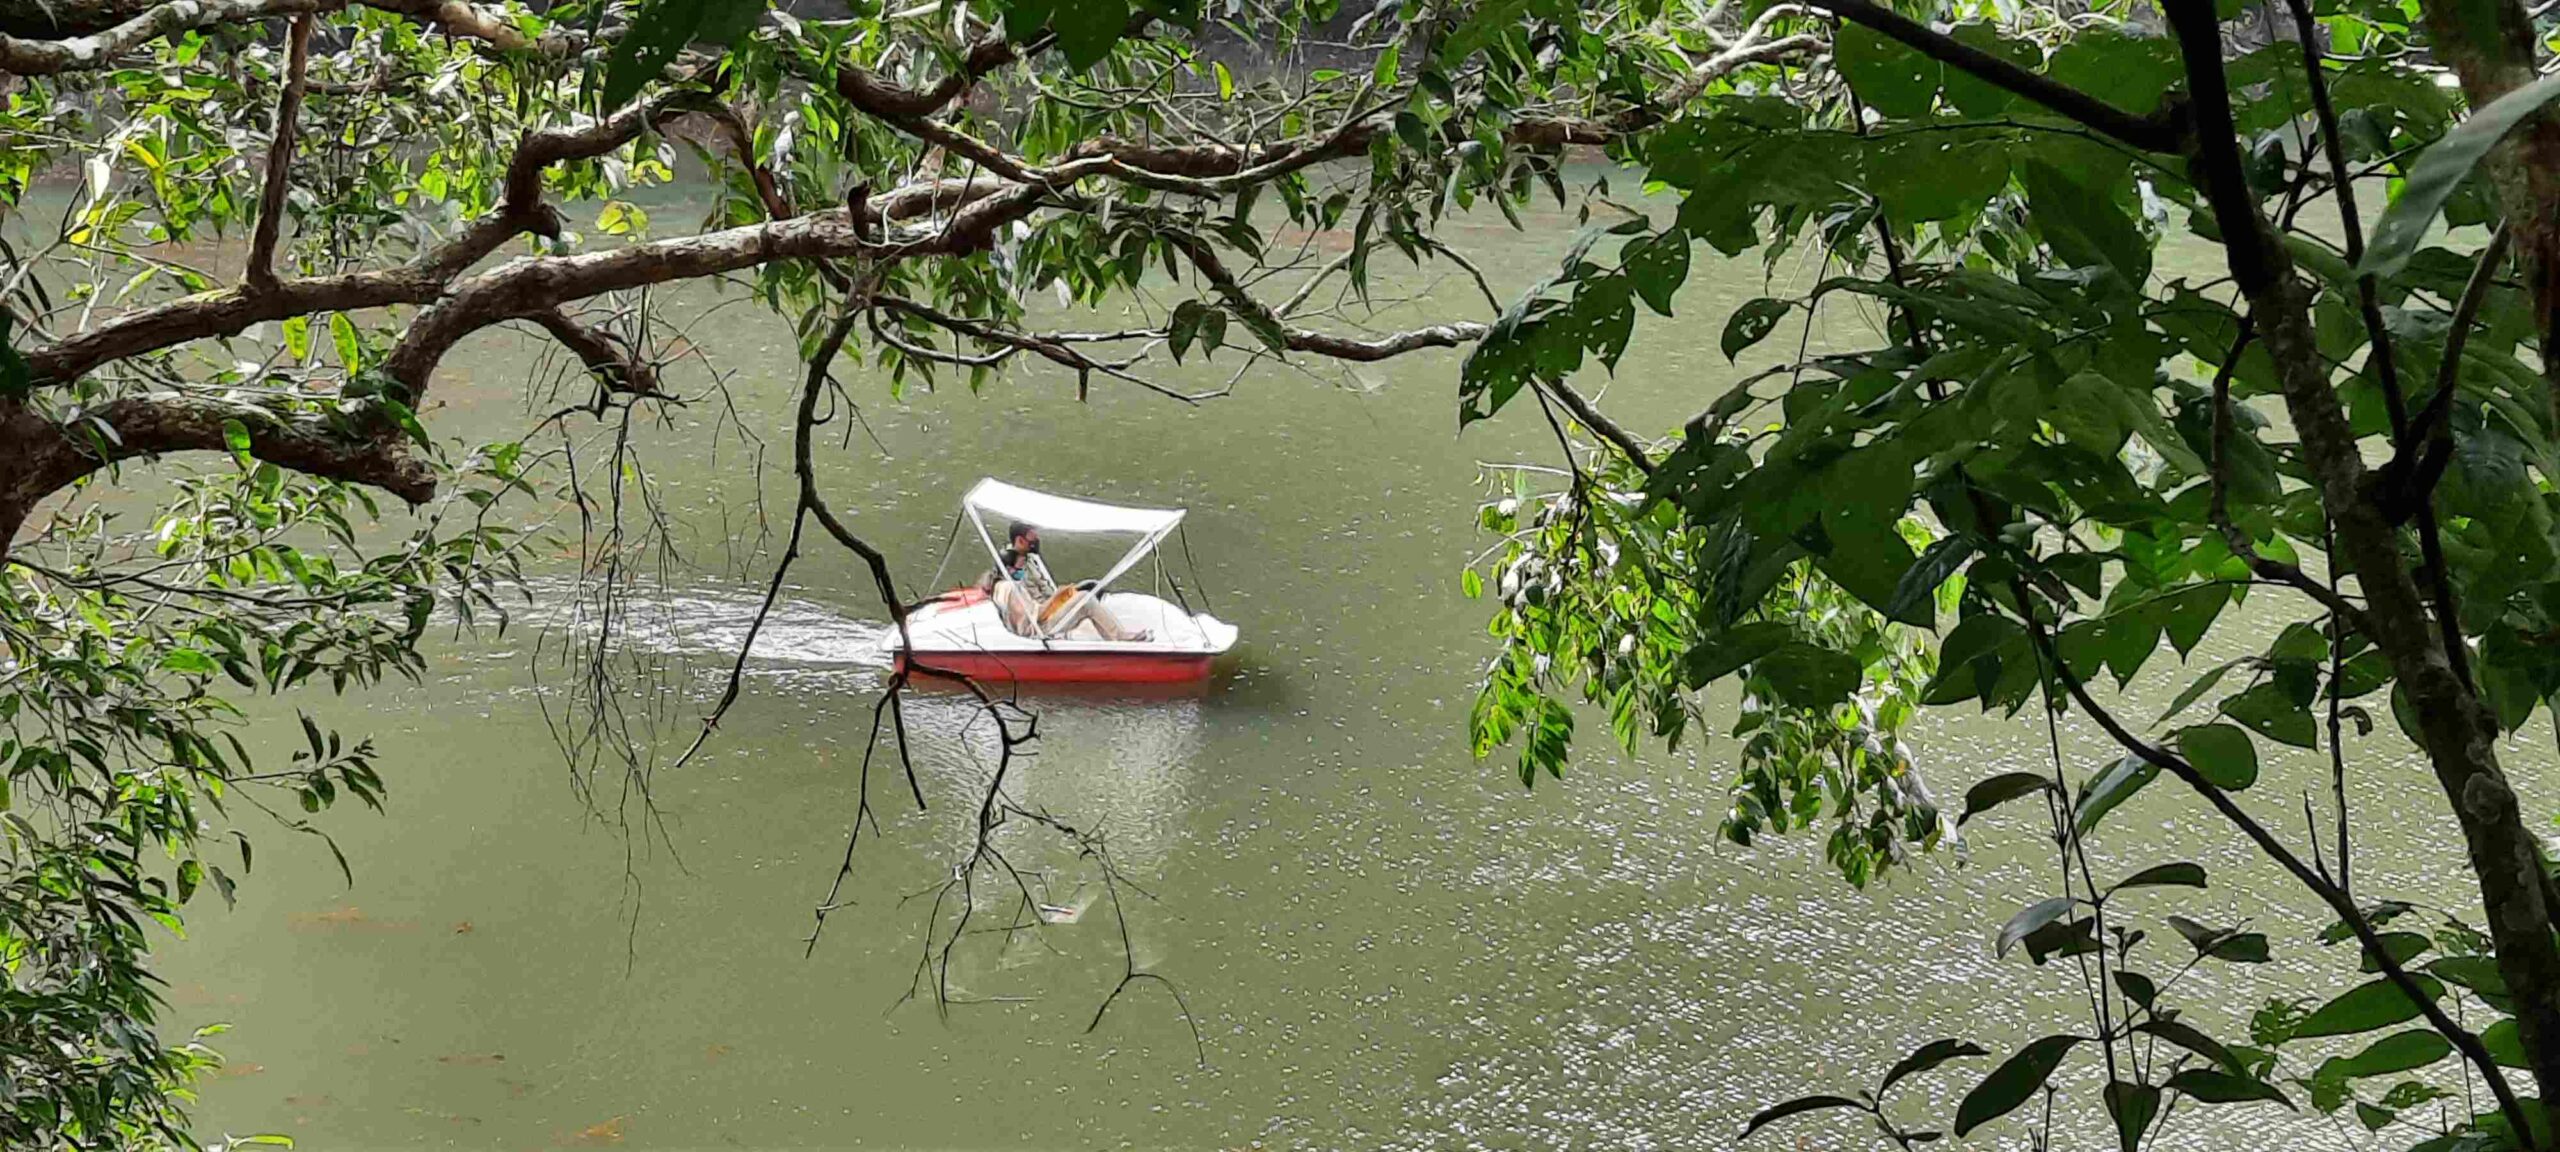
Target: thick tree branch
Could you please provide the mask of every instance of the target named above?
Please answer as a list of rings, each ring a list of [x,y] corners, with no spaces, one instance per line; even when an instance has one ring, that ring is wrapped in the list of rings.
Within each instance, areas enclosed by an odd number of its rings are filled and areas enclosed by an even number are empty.
[[[582,324],[557,307],[532,312],[527,319],[541,327],[579,358],[581,362],[609,392],[652,397],[666,397],[654,366],[636,356],[623,344],[602,332]]]
[[[2385,655],[2412,705],[2417,735],[2463,830],[2473,872],[2478,878],[2501,973],[2514,993],[2519,1034],[2547,1117],[2560,1102],[2560,942],[2555,942],[2539,842],[2523,823],[2516,795],[2498,763],[2498,723],[2461,672],[2462,642],[2457,620],[2434,620],[2402,555],[2399,536],[2365,488],[2367,474],[2309,322],[2310,295],[2262,216],[2240,170],[2218,21],[2208,0],[2168,0],[2163,6],[2179,41],[2191,95],[2193,166],[2214,213],[2232,275],[2251,304],[2253,320],[2277,368],[2279,388],[2340,546],[2339,553],[2364,593],[2370,637]]]
[[[911,237],[882,244],[866,237],[843,208],[788,219],[568,256],[521,258],[456,282],[448,293],[416,318],[383,365],[386,372],[422,395],[434,367],[454,344],[470,333],[507,320],[532,317],[541,310],[603,293],[730,272],[778,260],[874,256],[883,262],[974,251],[987,246],[997,229],[1027,216],[1042,203],[1039,189],[1018,185],[971,201],[937,225]]]
[[[313,16],[305,14],[296,18],[289,35],[286,83],[279,98],[266,165],[259,212],[246,265],[245,280],[251,289],[262,292],[273,291],[278,283],[274,265],[290,178],[290,169],[305,86]]]
[[[203,294],[127,311],[95,328],[26,354],[34,379],[65,385],[107,363],[203,339],[234,335],[253,324],[324,312],[352,312],[403,304],[428,305],[445,293],[447,284],[520,234],[558,236],[562,221],[541,196],[542,173],[553,164],[603,155],[631,141],[647,126],[677,113],[700,97],[672,93],[629,106],[607,118],[584,125],[528,133],[509,162],[500,207],[405,265]]]
[[[847,64],[836,73],[837,91],[856,106],[886,120],[903,120],[933,116],[954,102],[981,78],[1018,60],[1042,52],[1056,41],[1054,34],[1044,32],[1018,47],[1000,32],[979,39],[968,49],[958,70],[947,73],[930,86],[918,89],[899,84],[859,64]],[[1124,38],[1142,34],[1153,17],[1142,15],[1133,17],[1123,31]]]
[[[218,452],[230,449],[226,425],[236,421],[248,431],[251,456],[295,471],[380,488],[414,505],[432,498],[437,480],[429,463],[410,452],[396,429],[363,434],[314,419],[287,416],[257,407],[173,393],[129,395],[75,414],[67,428],[19,401],[0,402],[0,441],[15,450],[9,468],[0,469],[0,554],[28,512],[46,497],[111,464],[179,452]]]
[[[400,305],[431,305],[446,295],[451,281],[520,233],[556,234],[561,224],[557,212],[537,199],[491,213],[411,263],[394,268],[284,281],[273,292],[253,293],[237,289],[194,296],[125,312],[93,329],[25,354],[34,379],[64,385],[106,364],[200,340],[235,335],[254,324],[325,312],[355,312]],[[873,216],[894,223],[947,214],[955,226],[989,229],[1027,214],[1031,205],[1009,200],[1007,209],[983,220],[965,210],[1009,190],[1019,199],[1024,190],[995,179],[921,181],[870,200]],[[588,133],[579,149],[546,142],[541,149],[555,161],[600,155],[628,139],[610,140],[607,134]],[[531,171],[525,185],[539,191],[539,169],[520,155],[511,170]],[[547,301],[552,304],[581,297],[565,295]],[[745,229],[721,234],[732,241]],[[514,317],[496,316],[489,324]]]
[[[190,30],[285,16],[301,16],[345,10],[352,0],[169,0],[126,15],[121,5],[102,8],[123,18],[103,27],[76,18],[53,21],[53,26],[89,31],[56,39],[0,34],[0,72],[37,75],[103,68],[159,38]],[[365,6],[407,15],[438,27],[448,35],[485,42],[498,49],[511,51],[540,47],[506,20],[463,0],[364,0]],[[33,31],[33,22],[11,19],[5,25]]]

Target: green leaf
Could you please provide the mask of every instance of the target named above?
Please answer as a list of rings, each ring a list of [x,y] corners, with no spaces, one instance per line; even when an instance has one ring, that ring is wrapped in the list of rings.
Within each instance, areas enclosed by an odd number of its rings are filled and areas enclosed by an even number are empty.
[[[2128,754],[2099,774],[2083,787],[2080,797],[2074,807],[2074,824],[2083,836],[2092,831],[2108,812],[2156,778],[2160,769],[2137,755]]]
[[[626,31],[608,55],[599,99],[602,109],[618,109],[664,71],[688,45],[698,40],[722,44],[748,29],[767,7],[766,0],[644,0]],[[1082,0],[1071,7],[1102,6],[1105,0]]]
[[[2207,781],[2227,791],[2243,790],[2254,784],[2258,776],[2258,761],[2253,742],[2245,731],[2229,724],[2212,724],[2184,729],[2176,735],[2179,751]]]
[[[2493,1023],[2480,1033],[2483,1046],[2495,1064],[2510,1068],[2527,1068],[2532,1067],[2521,1042],[2519,1027],[2513,1018],[2504,1018]]]
[[[1819,1110],[1842,1108],[1865,1110],[1867,1106],[1858,1100],[1832,1095],[1812,1095],[1784,1102],[1759,1112],[1750,1119],[1741,1135],[1745,1139],[1767,1124],[1790,1117]]]
[[[341,367],[351,378],[365,367],[362,342],[352,320],[345,313],[332,313],[329,318],[329,328],[333,343]]]
[[[280,327],[287,350],[295,364],[307,363],[311,350],[310,318],[306,316],[294,316],[283,321]]]
[[[610,200],[598,211],[597,228],[602,234],[616,236],[632,236],[645,232],[648,226],[648,214],[635,204],[621,200]]]
[[[1665,317],[1673,315],[1672,300],[1688,274],[1691,256],[1691,240],[1685,232],[1675,228],[1650,237],[1630,242],[1622,252],[1622,263],[1637,295],[1656,313]]]
[[[2038,792],[2049,792],[2053,787],[2052,780],[2037,773],[2013,771],[1985,779],[1968,790],[1963,811],[1958,820],[1959,826],[1975,816],[2014,799]]]
[[[1189,348],[1198,339],[1206,317],[1220,314],[1200,300],[1186,300],[1176,306],[1171,315],[1168,327],[1168,344],[1175,361],[1179,363]]]
[[[2293,1109],[2292,1103],[2280,1090],[2258,1078],[2208,1069],[2192,1068],[2181,1071],[2164,1085],[2168,1090],[2180,1092],[2202,1103],[2223,1104],[2261,1101],[2277,1103]]]
[[[2422,1005],[2387,980],[2375,980],[2351,989],[2314,1011],[2295,1032],[2295,1038],[2312,1038],[2369,1032],[2417,1018],[2422,1014]],[[2442,997],[2443,985],[2427,977],[2419,976],[2413,978],[2430,999]]]
[[[2108,889],[2109,893],[2135,888],[2172,886],[2202,889],[2207,887],[2207,875],[2202,866],[2191,862],[2175,862],[2147,868],[2115,884]]]
[[[1835,41],[1835,66],[1859,98],[1884,117],[1899,119],[1913,119],[1928,116],[1940,85],[1942,68],[1938,62],[1865,25],[1842,22]]]
[[[1734,312],[1726,324],[1721,340],[1721,347],[1729,362],[1736,361],[1740,353],[1765,339],[1791,308],[1786,301],[1764,297],[1748,301]]]
[[[2416,158],[2398,196],[2376,222],[2356,273],[2388,278],[2403,269],[2447,200],[2489,151],[2515,127],[2560,94],[2560,75],[2544,78],[2516,90],[2475,111]]]
[[[2182,658],[2190,654],[2229,599],[2228,589],[2216,584],[2201,584],[2185,587],[2160,597],[2156,602],[2164,613],[2162,621],[2165,633]]]
[[[1806,643],[1790,641],[1753,663],[1754,675],[1767,681],[1773,691],[1788,703],[1805,709],[1825,709],[1846,702],[1863,681],[1863,668],[1855,656]]]
[[[1865,145],[1863,189],[1872,194],[1889,220],[1899,227],[1929,221],[1971,218],[1979,214],[1991,198],[2006,189],[2010,179],[2010,149],[1992,140],[1951,139],[1934,132],[1879,140],[1873,138]]]
[[[2507,985],[2493,958],[2482,956],[2439,957],[2425,965],[2426,971],[2446,981],[2485,996],[2502,997],[2509,995]]]
[[[1901,1079],[1931,1070],[1953,1059],[1987,1055],[1988,1051],[1970,1042],[1950,1038],[1934,1041],[1920,1048],[1893,1066],[1882,1080],[1877,1093],[1880,1097]]]
[[[2264,934],[2233,929],[2214,929],[2182,916],[2166,916],[2167,923],[2190,943],[2200,957],[2210,957],[2238,963],[2265,963],[2270,957],[2268,942]]]
[[[2053,52],[2048,73],[2056,80],[2079,89],[2136,116],[2150,114],[2159,104],[2162,96],[2184,76],[2174,39],[2129,34],[2104,27],[2078,32]]]
[[[2083,1039],[2073,1035],[2053,1035],[2032,1042],[1998,1067],[1960,1103],[1954,1131],[1960,1137],[2016,1109],[2044,1086],[2068,1051]]]
[[[1942,89],[1946,100],[1967,116],[1980,118],[1997,116],[2008,111],[2017,98],[2008,90],[1976,78],[1960,68],[1944,70]],[[1959,42],[2032,71],[2038,70],[2042,62],[2040,50],[2033,43],[2004,37],[1996,25],[1987,21],[1967,21],[1950,28],[1949,35]]]
[[[2154,1018],[2135,1025],[2134,1031],[2159,1037],[2208,1059],[2235,1075],[2245,1071],[2240,1058],[2226,1046],[2179,1020]]]
[[[1938,589],[1973,557],[1978,549],[1971,536],[1959,534],[1938,539],[1903,573],[1883,610],[1885,616],[1898,622],[1911,623],[1934,617],[1934,597]]]
[[[1052,26],[1057,33],[1059,46],[1071,68],[1081,71],[1100,62],[1118,42],[1129,20],[1128,0],[1066,0],[1058,4],[1052,15]]]
[[[2158,1113],[2161,1091],[2156,1085],[2118,1080],[2110,1082],[2103,1091],[2104,1100],[2118,1131],[2122,1152],[2136,1152],[2143,1136]]]
[[[1756,622],[1736,626],[1709,637],[1690,651],[1688,658],[1688,685],[1694,688],[1712,683],[1762,658],[1793,639],[1793,631],[1786,625],[1773,622]]]
[[[173,647],[164,651],[160,659],[161,666],[167,670],[183,674],[211,676],[219,671],[219,665],[210,657],[197,649]]]
[[[2129,284],[2139,289],[2148,279],[2151,260],[2150,243],[2133,220],[2104,193],[2078,183],[2050,165],[2030,159],[2019,168],[2029,199],[2029,214],[2058,259],[2073,267],[2110,267]]]
[[[386,395],[378,397],[377,401],[393,422],[422,447],[432,449],[433,444],[422,424],[413,411],[403,404]]]
[[[2317,724],[2307,708],[2294,700],[2282,684],[2270,680],[2223,701],[2220,708],[2223,714],[2272,740],[2298,747],[2313,748],[2317,746]]]
[[[252,445],[250,434],[245,424],[238,419],[226,418],[222,426],[226,445],[236,464],[243,469],[253,468]]]
[[[2069,915],[2077,904],[2071,897],[2052,897],[2026,906],[2013,915],[2001,929],[1995,942],[1995,956],[2005,958],[2009,951],[2029,935]]]
[[[2403,965],[2432,946],[2432,941],[2424,933],[2410,932],[2388,932],[2379,934],[2378,938],[2383,946],[2383,954],[2395,963]],[[2367,973],[2377,973],[2383,970],[2380,959],[2370,947],[2362,947],[2361,970]]]
[[[2452,1045],[2444,1036],[2428,1028],[2397,1033],[2379,1040],[2354,1056],[2326,1061],[2322,1067],[2323,1072],[2334,1069],[2341,1075],[2351,1078],[2367,1078],[2409,1071],[2435,1064],[2453,1052]]]

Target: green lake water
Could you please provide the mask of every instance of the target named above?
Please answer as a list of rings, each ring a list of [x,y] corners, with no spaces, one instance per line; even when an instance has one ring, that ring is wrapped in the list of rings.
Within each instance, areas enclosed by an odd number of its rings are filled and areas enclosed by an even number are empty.
[[[932,888],[966,846],[994,738],[954,697],[918,697],[911,710],[922,813],[892,767],[874,767],[877,828],[814,952],[803,944],[851,827],[862,747],[885,670],[867,648],[883,619],[861,570],[827,546],[811,550],[748,665],[743,696],[699,760],[653,777],[656,832],[609,768],[582,794],[545,723],[567,676],[544,637],[569,626],[566,558],[547,556],[514,627],[440,642],[424,683],[305,706],[380,744],[390,811],[327,816],[355,871],[349,888],[318,842],[267,828],[235,911],[200,897],[187,939],[162,948],[177,1027],[222,1020],[229,1065],[203,1092],[203,1134],[289,1132],[305,1147],[1689,1149],[1729,1147],[1752,1110],[1787,1096],[1859,1086],[1920,1042],[1966,1035],[2002,1052],[2044,1031],[2083,1028],[2076,975],[1991,958],[1990,934],[2018,905],[2049,894],[2052,866],[2024,812],[1976,823],[1969,843],[1862,893],[1839,882],[1808,837],[1737,848],[1715,837],[1730,742],[1623,757],[1589,721],[1572,772],[1524,791],[1507,760],[1473,761],[1463,733],[1488,610],[1458,593],[1487,462],[1555,459],[1548,429],[1525,407],[1461,435],[1455,423],[1457,354],[1430,353],[1348,371],[1316,361],[1256,370],[1228,397],[1191,408],[1102,380],[1083,404],[1065,373],[1027,366],[987,388],[890,397],[886,380],[847,369],[865,426],[820,454],[826,493],[917,590],[930,579],[961,493],[981,475],[1094,498],[1191,508],[1189,543],[1214,611],[1243,630],[1233,668],[1205,695],[1160,701],[1040,696],[1037,754],[1018,766],[1018,797],[1106,835],[1119,868],[1154,897],[1127,902],[1135,960],[1180,988],[1200,1039],[1161,985],[1136,984],[1088,1031],[1121,970],[1120,937],[1091,872],[1036,829],[1005,828],[998,840],[1022,867],[1052,869],[1078,919],[1015,942],[975,936],[955,960],[947,1014],[912,989]],[[771,448],[767,469],[703,406],[636,433],[683,557],[631,602],[625,648],[662,676],[654,734],[668,760],[696,730],[780,545],[756,520],[757,493],[780,499],[786,413],[801,373],[786,324],[744,301],[703,315],[692,329]],[[2098,847],[2102,871],[2194,858],[2213,871],[2211,890],[2144,906],[2269,930],[2279,963],[2198,971],[2199,1000],[2246,1007],[2272,992],[2324,995],[2354,980],[2354,961],[2304,939],[2326,921],[2230,831],[2164,783],[2123,809]],[[1744,374],[1716,350],[1725,315],[1765,289],[1758,261],[1718,262],[1704,249],[1675,319],[1645,315],[1620,370],[1577,381],[1637,430],[1670,430]],[[2394,734],[2354,744],[2362,892],[2460,903],[2469,889],[2434,782]],[[441,435],[486,440],[536,420],[534,338],[493,333],[448,359],[424,418]],[[2042,725],[1959,710],[1929,716],[1917,739],[1940,797],[1994,771],[2047,765]],[[1505,292],[1550,271],[1574,224],[1550,211],[1520,234],[1485,216],[1450,231]],[[2333,1124],[2258,1106],[2175,1126],[2180,1148],[2339,1144]],[[2295,755],[2273,761],[2252,802],[2289,831],[2323,764]],[[2539,722],[2508,753],[2534,811],[2552,810],[2548,729]],[[1427,300],[1390,318],[1487,312],[1462,278],[1405,280]],[[1855,1126],[1817,1116],[1753,1146],[1863,1148]],[[1904,1088],[1913,1109],[1945,1119],[1980,1063]],[[2076,775],[2111,760],[2094,729],[2067,719],[2061,736]],[[2183,681],[2165,655],[2134,694],[2146,719]],[[1233,357],[1155,373],[1189,388],[1224,384]],[[1848,345],[1876,319],[1843,305],[1826,312],[1827,337]],[[2225,631],[2195,665],[2265,642],[2264,624]],[[2025,1146],[2014,1127],[1978,1134],[1971,1146]],[[1789,260],[1778,286],[1799,290],[1817,270]],[[946,584],[979,568],[964,539]],[[606,443],[580,424],[587,467]],[[1059,322],[1119,327],[1118,311]]]

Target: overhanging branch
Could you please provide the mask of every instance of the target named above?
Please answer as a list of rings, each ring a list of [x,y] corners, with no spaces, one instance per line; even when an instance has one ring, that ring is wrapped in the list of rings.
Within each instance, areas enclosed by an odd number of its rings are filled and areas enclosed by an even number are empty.
[[[104,68],[155,40],[190,30],[273,18],[343,11],[352,0],[170,0],[129,14],[119,6],[105,6],[115,23],[79,19],[78,4],[63,5],[74,10],[52,25],[86,33],[55,38],[28,38],[0,33],[0,72],[37,76]],[[514,51],[546,47],[525,35],[505,18],[462,0],[363,0],[365,6],[406,15],[437,27],[447,35],[484,42],[499,50]]]
[[[2169,115],[2136,116],[2086,92],[2024,68],[1912,20],[1873,0],[1809,0],[1811,6],[1856,22],[1973,77],[2043,105],[2052,110],[2131,145],[2152,152],[2178,152],[2184,135],[2181,125]]]

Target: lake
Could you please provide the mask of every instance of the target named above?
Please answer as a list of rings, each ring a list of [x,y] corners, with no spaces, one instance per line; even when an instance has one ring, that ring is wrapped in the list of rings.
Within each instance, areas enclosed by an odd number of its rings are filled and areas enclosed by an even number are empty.
[[[966,847],[995,739],[959,697],[917,696],[910,711],[924,812],[885,763],[842,908],[806,943],[853,822],[856,777],[885,668],[871,648],[883,618],[864,572],[829,546],[813,546],[748,664],[743,695],[698,760],[667,766],[698,730],[779,548],[788,423],[801,372],[788,326],[752,303],[676,302],[769,450],[763,463],[711,404],[638,423],[633,438],[678,550],[627,603],[624,714],[662,756],[644,805],[607,763],[582,787],[545,718],[580,670],[559,660],[575,552],[548,547],[513,627],[442,639],[424,683],[302,706],[379,742],[389,813],[343,808],[326,818],[355,870],[350,888],[318,842],[266,827],[235,911],[199,897],[188,939],[161,948],[177,1027],[222,1020],[230,1066],[204,1089],[202,1134],[288,1132],[308,1147],[1674,1149],[1728,1146],[1757,1107],[1806,1092],[1854,1089],[1923,1041],[1965,1035],[1998,1050],[2085,1023],[2076,974],[1991,958],[1990,935],[2015,907],[2051,893],[2052,867],[2024,810],[1975,822],[1968,842],[1863,893],[1842,884],[1806,836],[1738,848],[1715,837],[1730,741],[1625,757],[1588,721],[1570,773],[1523,790],[1507,757],[1474,762],[1464,733],[1489,607],[1459,594],[1488,463],[1555,460],[1550,431],[1525,408],[1459,433],[1454,352],[1346,370],[1314,360],[1256,369],[1229,396],[1192,407],[1099,379],[1083,404],[1065,372],[1025,365],[986,389],[891,394],[885,377],[845,366],[861,420],[830,425],[821,483],[853,528],[888,550],[905,588],[931,582],[961,494],[981,475],[1118,502],[1186,507],[1200,594],[1244,635],[1231,669],[1205,695],[1149,700],[1032,696],[1042,736],[1016,770],[1020,800],[1102,833],[1124,875],[1129,953],[1180,991],[1136,983],[1087,1029],[1123,971],[1122,938],[1096,872],[1053,837],[1016,823],[998,841],[1020,868],[1047,871],[1073,923],[970,937],[954,959],[948,1008],[916,990],[934,889]],[[2328,918],[2201,807],[2164,783],[2121,810],[2096,846],[2102,873],[2191,858],[2213,872],[2208,892],[2136,905],[2268,930],[2278,964],[2203,968],[2189,981],[2217,1029],[2271,993],[2323,996],[2356,981],[2354,957],[2307,941]],[[1716,350],[1724,319],[1770,273],[1704,250],[1673,320],[1645,314],[1619,371],[1576,381],[1632,429],[1666,432],[1744,375]],[[2469,905],[2468,877],[2433,780],[2389,728],[2352,746],[2360,810],[2359,893]],[[439,436],[485,440],[534,423],[539,340],[495,333],[449,358],[424,417]],[[2042,725],[1957,709],[1928,716],[1916,739],[1939,797],[1995,771],[2048,765]],[[1487,213],[1448,232],[1509,293],[1551,270],[1575,224],[1550,209],[1517,233]],[[2261,1106],[2212,1113],[2269,1145],[2344,1146],[2330,1120]],[[2251,804],[2288,831],[2326,762],[2295,753],[2273,758]],[[2507,752],[2534,811],[2552,811],[2550,736],[2541,720]],[[1423,299],[1388,316],[1487,315],[1462,275],[1398,281]],[[1858,1127],[1816,1116],[1754,1139],[1755,1147],[1864,1147]],[[1945,1119],[1987,1061],[1900,1090],[1910,1111]],[[2197,669],[2266,641],[2272,603],[2195,655]],[[2076,777],[2114,759],[2094,729],[2066,719],[2061,736]],[[2127,705],[2147,720],[2184,682],[2164,656]],[[1878,317],[1837,304],[1816,347],[1869,341]],[[1155,370],[1185,388],[1223,386],[1238,360]],[[985,563],[964,531],[942,583],[970,580]],[[1774,271],[1779,291],[1801,291],[1818,270],[1793,256]],[[2190,1115],[2171,1147],[2233,1146]],[[605,459],[611,436],[576,424],[582,466]],[[2097,1117],[2089,1060],[2077,1066],[2083,1119]],[[1133,318],[1117,312],[1052,319],[1102,329]],[[691,361],[672,380],[698,390],[708,377]],[[1975,1146],[2025,1146],[2005,1128]]]

